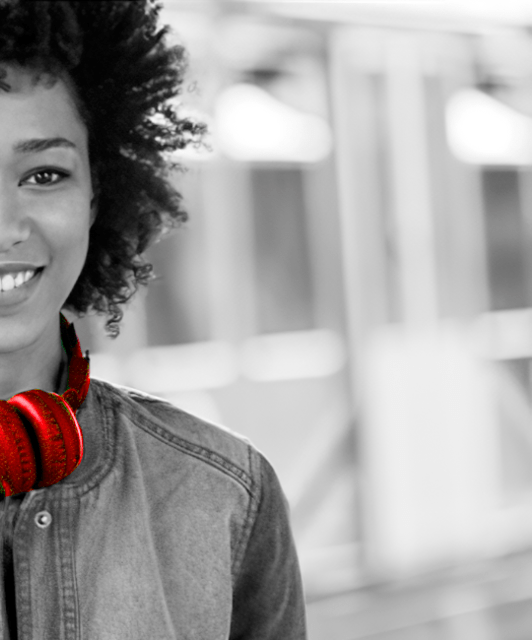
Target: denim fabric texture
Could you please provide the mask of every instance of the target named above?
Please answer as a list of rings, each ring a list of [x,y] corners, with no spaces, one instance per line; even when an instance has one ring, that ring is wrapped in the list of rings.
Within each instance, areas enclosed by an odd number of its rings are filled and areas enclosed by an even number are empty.
[[[27,640],[306,640],[304,599],[299,566],[289,521],[288,506],[275,472],[262,454],[245,438],[179,410],[164,400],[92,377],[88,396],[77,413],[85,441],[85,457],[72,475],[56,485],[13,497],[2,504],[2,538],[12,539],[16,612],[6,610],[6,594],[2,592],[1,638]],[[9,633],[8,616],[16,618]]]

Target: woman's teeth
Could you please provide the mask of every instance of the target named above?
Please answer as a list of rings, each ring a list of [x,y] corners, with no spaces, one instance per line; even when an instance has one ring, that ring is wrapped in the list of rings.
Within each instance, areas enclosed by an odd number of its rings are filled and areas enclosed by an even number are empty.
[[[20,286],[29,280],[36,272],[36,270],[29,270],[24,272],[12,273],[14,274],[9,273],[5,275],[0,278],[0,291],[5,292],[9,291]]]

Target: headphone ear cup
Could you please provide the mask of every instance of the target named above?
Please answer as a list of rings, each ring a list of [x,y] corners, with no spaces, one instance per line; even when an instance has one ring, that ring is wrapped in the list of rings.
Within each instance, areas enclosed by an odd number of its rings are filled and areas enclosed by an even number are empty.
[[[34,486],[37,476],[35,455],[30,438],[16,410],[7,401],[0,401],[0,476],[5,495],[9,495],[17,493],[30,491]]]
[[[38,389],[34,389],[13,396],[8,402],[14,406],[30,422],[39,445],[42,464],[42,477],[37,484],[37,488],[53,485],[69,475],[79,464],[83,455],[83,439],[81,429],[71,408],[58,394],[46,392]]]

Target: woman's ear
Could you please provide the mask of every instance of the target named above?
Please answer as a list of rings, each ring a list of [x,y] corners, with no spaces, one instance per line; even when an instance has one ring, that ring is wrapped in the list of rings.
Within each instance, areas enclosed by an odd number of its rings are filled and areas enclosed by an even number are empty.
[[[100,189],[100,184],[99,180],[97,167],[95,165],[91,165],[91,188],[92,192],[90,204],[91,213],[90,214],[90,226],[92,226],[96,219],[98,211],[98,205]]]
[[[11,87],[8,83],[6,79],[8,75],[8,71],[4,68],[0,68],[0,88],[4,91],[9,92],[11,91]]]
[[[91,212],[90,213],[90,225],[92,228],[92,226],[96,219],[98,210],[98,200],[97,196],[93,195],[93,196],[90,203]]]

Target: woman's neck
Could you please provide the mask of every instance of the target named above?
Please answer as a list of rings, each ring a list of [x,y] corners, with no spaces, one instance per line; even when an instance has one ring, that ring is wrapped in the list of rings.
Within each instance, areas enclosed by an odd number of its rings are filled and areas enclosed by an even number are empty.
[[[8,353],[0,353],[0,399],[7,400],[16,394],[31,389],[41,389],[45,391],[61,393],[65,390],[60,388],[66,383],[68,376],[67,355],[62,347],[58,323],[56,332],[51,336],[43,336],[37,343],[28,345],[22,349]]]
[[[56,380],[56,384],[54,390],[54,392],[60,395],[65,392],[68,387],[68,358],[66,353],[64,349],[62,349],[61,356],[61,360]]]

